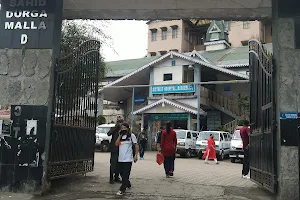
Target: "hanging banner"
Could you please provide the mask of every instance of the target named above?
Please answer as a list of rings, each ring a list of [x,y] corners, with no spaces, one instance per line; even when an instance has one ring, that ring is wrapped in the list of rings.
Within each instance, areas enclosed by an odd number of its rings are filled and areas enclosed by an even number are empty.
[[[56,0],[2,0],[0,4],[0,49],[7,48],[13,49],[26,48],[51,49],[53,45],[53,33],[54,29],[55,17]]]

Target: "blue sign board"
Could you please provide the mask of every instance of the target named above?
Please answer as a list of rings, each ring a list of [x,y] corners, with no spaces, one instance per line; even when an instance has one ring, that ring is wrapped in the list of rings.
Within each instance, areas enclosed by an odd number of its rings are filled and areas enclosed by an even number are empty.
[[[135,99],[135,104],[144,104],[145,102],[145,97],[143,96],[136,96]]]
[[[285,120],[296,120],[298,117],[298,113],[296,112],[280,112],[280,119]]]
[[[156,86],[152,86],[151,91],[152,89],[152,94],[160,94],[177,93],[191,93],[195,92],[195,88],[194,84],[177,84],[179,85],[174,85]]]

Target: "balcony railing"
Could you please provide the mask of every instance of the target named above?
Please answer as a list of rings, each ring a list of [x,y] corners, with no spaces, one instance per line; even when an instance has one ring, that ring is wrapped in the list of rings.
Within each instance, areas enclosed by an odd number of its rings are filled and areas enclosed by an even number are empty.
[[[229,111],[237,116],[241,116],[242,114],[243,109],[239,108],[238,104],[237,102],[230,99],[214,91],[210,90],[209,93],[209,101],[216,104],[221,107]]]

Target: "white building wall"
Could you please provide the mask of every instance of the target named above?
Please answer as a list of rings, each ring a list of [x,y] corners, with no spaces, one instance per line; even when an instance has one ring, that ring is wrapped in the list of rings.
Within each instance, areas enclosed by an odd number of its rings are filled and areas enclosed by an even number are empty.
[[[183,75],[183,65],[189,65],[194,63],[187,61],[183,59],[177,58],[171,59],[171,58],[158,64],[154,67],[153,66],[154,79],[154,83],[155,85],[164,84],[177,84],[182,83]],[[172,81],[164,81],[164,74],[168,74],[166,73],[172,73]],[[176,64],[175,66],[172,66],[172,61],[175,60]]]
[[[213,51],[218,50],[225,49],[228,47],[224,44],[215,44],[213,45],[207,45],[206,47],[206,51]]]

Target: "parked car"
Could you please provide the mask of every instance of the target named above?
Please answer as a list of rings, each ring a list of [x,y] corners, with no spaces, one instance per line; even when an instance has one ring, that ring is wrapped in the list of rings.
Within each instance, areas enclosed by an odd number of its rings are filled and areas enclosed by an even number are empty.
[[[111,141],[112,137],[113,136],[108,136],[107,134],[112,127],[115,127],[115,124],[103,124],[96,127],[96,145],[95,143],[96,148],[104,152],[110,151],[109,150],[109,145]]]
[[[235,163],[236,160],[242,160],[244,157],[244,153],[242,147],[243,145],[242,140],[240,134],[240,130],[236,130],[233,135],[232,138],[231,142],[230,155],[230,159],[232,163]]]
[[[176,132],[177,140],[177,148],[176,153],[181,155],[182,156],[189,158],[197,155],[196,147],[196,143],[198,135],[198,132],[196,131],[191,130],[175,129],[174,131]]]
[[[229,156],[230,150],[230,146],[231,138],[230,133],[226,132],[218,131],[202,131],[200,133],[196,143],[198,154],[198,158],[201,159],[206,149],[207,145],[207,141],[210,136],[211,133],[212,135],[213,133],[216,146],[216,152],[218,160],[222,160],[227,156]]]

